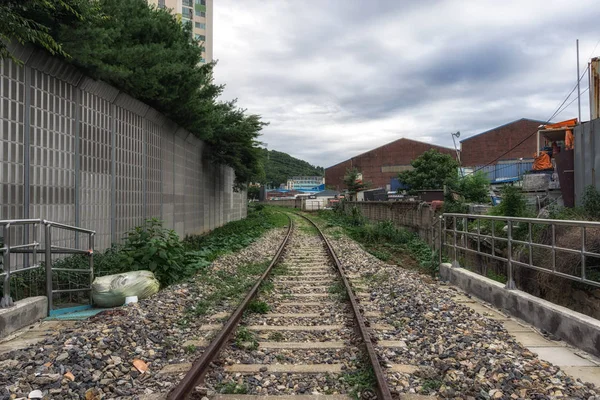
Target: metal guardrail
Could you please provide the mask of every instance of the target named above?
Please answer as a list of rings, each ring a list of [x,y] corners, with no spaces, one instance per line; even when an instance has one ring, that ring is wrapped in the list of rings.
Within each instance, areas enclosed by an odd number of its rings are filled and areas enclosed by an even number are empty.
[[[600,262],[600,253],[586,250],[587,230],[592,228],[600,230],[600,222],[544,219],[481,215],[445,213],[440,218],[440,237],[442,241],[441,249],[448,248],[452,250],[451,256],[453,267],[459,267],[458,256],[460,251],[476,254],[487,257],[507,263],[507,289],[515,289],[514,274],[516,266],[536,270],[567,279],[595,286],[600,288],[600,282],[588,279],[586,275],[586,259],[590,257],[597,258]],[[566,226],[580,230],[580,239],[578,248],[569,248],[556,245],[556,226]],[[557,270],[557,256],[559,252],[578,255],[580,268],[578,275],[572,275]],[[533,232],[533,226],[540,225],[549,228],[551,244],[538,243],[534,241]],[[546,267],[534,264],[534,249],[541,249],[551,252],[551,265]],[[526,238],[513,238],[514,229],[527,225]],[[520,251],[525,250],[528,256],[526,263],[520,258],[513,257],[515,250]],[[482,233],[481,228],[482,221],[490,221],[490,234]],[[502,231],[506,230],[506,237],[496,234],[496,229],[499,224],[503,224]],[[482,251],[482,242],[490,247],[490,253]],[[506,249],[498,249],[498,243],[506,243]],[[470,248],[468,243],[475,243],[477,248]],[[452,242],[445,242],[449,235]],[[448,221],[452,223],[448,229]]]
[[[46,275],[46,294],[48,298],[48,313],[53,309],[53,295],[59,293],[86,291],[90,291],[94,275],[93,265],[94,242],[95,231],[46,220],[38,219],[23,219],[21,220],[0,220],[0,225],[3,229],[2,247],[0,247],[0,254],[2,254],[2,268],[4,272],[0,273],[0,277],[4,277],[3,296],[0,302],[0,308],[10,307],[14,305],[10,292],[11,275],[17,273],[28,271],[42,267],[42,263],[38,259],[38,253],[44,254],[44,264]],[[79,273],[86,273],[90,275],[89,286],[85,288],[53,290],[53,271],[65,271]],[[52,245],[52,229],[65,230],[88,235],[88,249],[84,250]],[[52,254],[80,254],[88,256],[89,269],[52,268]],[[32,227],[32,241],[27,243],[13,244],[11,228],[16,226]],[[12,268],[11,258],[13,254],[25,254],[26,265],[20,268]],[[38,242],[38,227],[44,225],[44,248],[40,248],[40,242]],[[24,242],[28,241],[28,232],[24,232]]]

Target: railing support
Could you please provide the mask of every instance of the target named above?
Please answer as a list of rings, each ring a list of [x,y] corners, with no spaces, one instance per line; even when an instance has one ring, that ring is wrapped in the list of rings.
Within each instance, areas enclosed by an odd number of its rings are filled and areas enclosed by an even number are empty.
[[[507,247],[507,282],[505,288],[509,290],[513,290],[516,289],[515,280],[514,282],[513,274],[512,251],[512,221],[509,219],[507,222],[507,236],[508,240]]]
[[[45,231],[45,261],[46,283],[46,293],[48,305],[48,316],[53,307],[53,296],[52,273],[52,269],[51,232],[51,226],[49,223],[45,223],[44,227]]]
[[[5,248],[3,261],[3,265],[5,272],[3,288],[3,296],[0,302],[0,307],[5,308],[10,307],[14,305],[13,301],[10,295],[10,274],[11,270],[10,259],[10,228],[11,224],[9,223],[4,226],[4,246]]]

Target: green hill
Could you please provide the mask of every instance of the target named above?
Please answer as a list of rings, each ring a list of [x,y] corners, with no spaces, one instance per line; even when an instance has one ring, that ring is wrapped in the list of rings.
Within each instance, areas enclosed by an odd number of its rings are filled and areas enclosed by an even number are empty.
[[[283,183],[287,183],[287,179],[293,176],[324,176],[324,167],[314,166],[305,161],[293,157],[286,153],[280,152],[274,150],[260,149],[266,177],[263,182],[272,187],[277,187]]]

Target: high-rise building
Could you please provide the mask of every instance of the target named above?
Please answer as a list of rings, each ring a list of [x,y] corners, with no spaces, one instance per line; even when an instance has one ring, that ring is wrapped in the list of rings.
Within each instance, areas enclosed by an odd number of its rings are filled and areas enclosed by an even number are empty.
[[[200,45],[203,47],[202,62],[211,62],[213,59],[213,0],[148,0],[149,3],[158,7],[170,9],[182,23],[191,23],[193,32],[194,38],[200,41]]]

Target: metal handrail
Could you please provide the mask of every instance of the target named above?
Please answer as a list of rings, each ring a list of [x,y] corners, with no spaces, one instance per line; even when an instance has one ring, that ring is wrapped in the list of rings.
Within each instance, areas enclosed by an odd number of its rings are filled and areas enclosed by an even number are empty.
[[[4,270],[0,275],[4,279],[3,296],[0,302],[0,308],[9,307],[15,305],[10,295],[10,284],[11,274],[40,268],[42,264],[37,262],[37,252],[44,252],[44,263],[46,271],[46,294],[48,298],[48,312],[52,311],[53,294],[80,291],[89,291],[94,277],[93,264],[94,242],[95,231],[43,219],[13,219],[11,220],[0,220],[0,225],[3,229],[3,245],[0,249],[0,254],[3,258],[2,266]],[[52,271],[67,271],[72,272],[90,274],[89,287],[79,289],[53,290]],[[67,230],[88,235],[88,249],[84,250],[52,245],[52,228]],[[52,268],[52,254],[81,254],[88,255],[89,269],[76,269]],[[11,245],[11,226],[33,225],[33,243]],[[31,265],[16,269],[11,268],[11,254],[25,254],[27,265],[29,255],[33,255]],[[37,224],[44,225],[44,248],[40,249],[40,244],[37,240],[38,233]],[[26,238],[29,233],[26,231]]]
[[[450,213],[444,213],[442,217],[443,221],[452,220],[452,229],[447,229],[445,222],[440,228],[440,233],[443,238],[450,234],[453,240],[449,243],[443,243],[443,247],[451,248],[453,252],[453,267],[460,266],[458,262],[458,250],[484,256],[507,263],[507,289],[515,289],[514,274],[514,266],[532,269],[600,288],[600,282],[587,279],[586,274],[586,257],[594,257],[600,259],[600,253],[593,252],[586,249],[586,228],[600,229],[600,222],[528,218]],[[581,229],[581,239],[578,248],[566,248],[556,244],[556,226],[565,226]],[[572,275],[556,270],[557,252],[580,255],[580,271],[579,276]],[[532,225],[545,225],[551,228],[551,244],[537,243],[533,241]],[[548,250],[552,256],[551,261],[553,265],[546,267],[535,265],[533,258],[533,249],[539,249]],[[528,262],[513,259],[513,245],[518,245],[528,250]],[[513,238],[513,230],[517,224],[527,224],[527,238],[523,240]],[[481,233],[481,220],[492,220],[491,234]],[[506,224],[506,236],[497,236],[495,230],[497,220]],[[482,239],[491,241],[491,254],[481,250]],[[506,243],[505,257],[497,254],[497,242]],[[477,240],[477,250],[467,247],[467,239]],[[468,222],[477,221],[477,228],[475,232],[469,231]],[[462,222],[462,229],[458,229],[457,220]],[[462,243],[458,241],[459,235]]]

